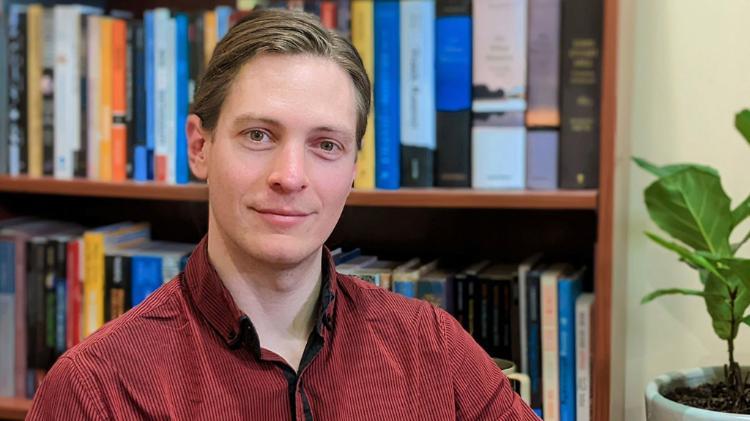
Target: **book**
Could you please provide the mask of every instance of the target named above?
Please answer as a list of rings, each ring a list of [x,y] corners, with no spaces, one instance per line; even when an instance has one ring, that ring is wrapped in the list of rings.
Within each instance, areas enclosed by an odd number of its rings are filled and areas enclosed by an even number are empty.
[[[602,36],[603,4],[602,0],[570,0],[562,3],[561,90],[561,120],[559,154],[559,184],[562,189],[578,189],[597,188],[599,183],[600,104]]]
[[[8,112],[8,171],[10,175],[15,176],[27,173],[26,97],[26,51],[27,47],[26,30],[26,4],[9,3],[8,12]]]
[[[375,2],[373,7],[374,25],[378,30],[373,32],[374,58],[374,104],[375,112],[374,116],[375,132],[375,187],[383,189],[398,189],[400,185],[400,136],[401,113],[400,106],[400,78],[401,74],[400,59],[400,4],[396,1]]]
[[[174,16],[175,26],[175,54],[175,90],[176,94],[175,109],[176,113],[175,117],[176,125],[175,138],[175,183],[184,184],[189,181],[189,169],[187,139],[185,129],[186,122],[189,111],[189,71],[188,67],[189,59],[189,16],[184,13],[179,13]],[[232,10],[227,7],[217,7],[217,11],[224,25],[221,30],[225,33],[228,29],[228,22],[229,16],[226,12]],[[224,33],[220,33],[220,39]]]
[[[100,90],[98,99],[100,108],[99,113],[99,161],[98,165],[99,171],[99,180],[106,181],[112,181],[112,166],[113,162],[112,147],[112,136],[113,132],[112,127],[113,122],[112,111],[112,101],[113,97],[112,84],[112,70],[113,49],[112,28],[113,18],[109,17],[102,17],[99,21],[100,28],[99,59],[100,59],[99,70],[99,82]]]
[[[542,379],[543,405],[544,421],[560,421],[560,389],[559,332],[558,319],[559,315],[558,304],[558,280],[571,269],[566,264],[554,264],[541,274],[540,285],[541,331]]]
[[[561,277],[558,281],[558,311],[559,317],[558,321],[559,333],[559,370],[560,382],[559,386],[560,406],[560,421],[576,421],[576,378],[577,374],[576,365],[576,300],[581,293],[583,269],[574,273]]]
[[[87,139],[86,173],[88,178],[96,180],[100,178],[100,167],[101,119],[101,61],[101,24],[102,18],[98,16],[86,16],[87,60],[87,80],[86,98],[87,126]]]
[[[560,85],[560,50],[561,0],[528,0],[528,107],[526,115],[526,124],[530,127],[559,127],[560,123],[559,91]]]
[[[519,341],[519,349],[520,355],[517,361],[520,371],[529,375],[529,366],[528,351],[529,345],[528,310],[528,277],[529,273],[534,267],[538,265],[542,256],[541,254],[536,254],[524,260],[519,264],[517,269],[518,277],[518,301],[519,331],[518,335]]]
[[[41,85],[43,72],[44,42],[44,8],[39,4],[30,4],[27,10],[26,17],[26,34],[27,38],[26,55],[26,95],[27,99],[26,103],[27,143],[28,147],[27,151],[28,175],[34,177],[41,177],[43,173],[43,126],[42,89]]]
[[[405,187],[432,187],[435,183],[435,150],[437,146],[435,103],[435,69],[434,65],[435,43],[435,13],[434,2],[427,0],[400,2],[400,76],[401,80],[400,91],[400,159],[401,163],[400,176],[400,184]]]
[[[0,338],[4,338],[0,343],[0,396],[7,397],[14,397],[16,392],[15,383],[15,371],[16,333],[15,329],[16,321],[16,315],[15,260],[15,248],[13,242],[0,239]]]
[[[480,324],[479,334],[480,342],[488,353],[493,357],[508,359],[515,362],[513,352],[513,343],[518,338],[512,336],[513,322],[517,322],[517,317],[513,317],[513,293],[514,285],[517,281],[517,266],[504,263],[494,263],[480,272],[477,276],[480,288],[480,312],[479,316]]]
[[[456,111],[467,110],[471,108],[472,72],[472,23],[471,0],[437,0],[436,5],[435,41],[436,103],[436,111]]]
[[[497,113],[479,114],[474,115],[472,134],[472,187],[482,189],[524,189],[526,177],[526,130],[523,124],[523,114],[519,112],[501,114]]]
[[[453,290],[453,272],[446,268],[438,268],[436,267],[424,273],[417,282],[416,298],[424,300],[432,304],[449,312],[453,312],[453,304],[452,300]]]
[[[153,10],[153,49],[154,59],[153,63],[154,81],[154,101],[153,110],[155,114],[154,119],[154,181],[168,182],[171,167],[169,165],[170,160],[169,155],[170,147],[169,126],[175,114],[170,112],[169,98],[170,86],[174,81],[174,73],[170,71],[170,51],[174,51],[174,36],[170,35],[173,28],[170,19],[170,11],[165,8],[158,8]],[[214,40],[215,38],[215,25],[214,28]]]
[[[437,149],[435,153],[436,185],[442,187],[470,187],[472,180],[472,153],[471,149],[472,143],[472,114],[470,110],[447,112],[440,111],[436,112],[437,136]]]
[[[7,99],[0,101],[0,139],[4,139],[0,143],[0,174],[7,174],[9,171],[9,145],[8,138],[9,112]],[[7,61],[9,56],[8,45],[8,6],[9,0],[0,0],[0,57],[5,57]],[[8,81],[9,83],[8,70],[9,66],[5,65],[0,66],[0,98],[9,99],[8,90]]]
[[[393,291],[407,297],[413,298],[417,298],[417,283],[423,273],[436,267],[437,263],[436,261],[425,264],[417,258],[413,258],[393,270],[392,281]]]
[[[83,283],[84,263],[85,259],[83,253],[84,249],[83,241],[80,237],[68,242],[67,247],[66,265],[67,297],[66,340],[66,348],[71,348],[83,340],[82,330],[83,294]]]
[[[558,160],[559,132],[555,130],[531,130],[527,132],[526,157],[526,188],[533,190],[551,190],[558,188]]]
[[[111,76],[111,111],[112,115],[111,134],[111,181],[125,181],[127,174],[128,137],[127,115],[127,22],[123,19],[111,19],[111,63],[112,67]]]
[[[456,318],[468,333],[473,336],[475,332],[475,295],[474,295],[477,274],[490,264],[490,260],[484,260],[473,263],[455,274],[454,278],[455,302],[454,306]]]
[[[337,265],[336,269],[339,273],[347,275],[356,275],[356,271],[361,267],[374,263],[377,259],[377,256],[367,255],[359,255]]]
[[[592,418],[592,372],[591,368],[592,362],[593,306],[595,298],[593,293],[582,293],[575,302],[575,320],[576,328],[575,332],[576,344],[575,350],[576,368],[576,421],[590,421]]]
[[[527,70],[526,60],[527,48],[527,0],[485,0],[474,2],[472,6],[473,38],[473,68],[472,111],[481,113],[496,112],[526,111],[527,106],[526,100]]]
[[[363,280],[390,291],[392,288],[392,278],[393,270],[405,262],[386,260],[379,260],[357,268],[352,273]]]
[[[366,71],[372,83],[374,72],[374,7],[373,2],[365,1],[353,1],[351,5],[351,37],[352,43],[359,53]],[[362,144],[357,159],[357,172],[354,185],[358,189],[375,189],[375,146],[374,107],[371,107],[368,117],[367,127],[362,140]]]
[[[181,272],[186,256],[190,254],[195,246],[194,244],[163,241],[149,241],[125,251],[131,258],[131,305],[134,307],[139,304],[147,297],[162,285],[168,282]]]

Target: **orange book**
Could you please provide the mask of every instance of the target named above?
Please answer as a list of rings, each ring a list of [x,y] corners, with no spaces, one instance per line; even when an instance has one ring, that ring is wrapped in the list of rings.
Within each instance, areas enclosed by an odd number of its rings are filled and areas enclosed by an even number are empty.
[[[204,11],[204,56],[205,64],[207,67],[215,47],[218,42],[216,14],[214,10]]]
[[[320,14],[321,22],[326,29],[330,29],[334,30],[337,29],[337,4],[332,0],[326,0],[321,3],[320,8]]]
[[[42,5],[34,4],[29,6],[26,16],[27,34],[26,90],[27,98],[27,131],[28,175],[34,177],[41,177],[43,173],[43,119],[42,88],[41,83],[42,79],[43,57],[44,46],[43,41],[43,17],[44,11]]]
[[[111,151],[112,157],[112,181],[122,181],[126,180],[127,150],[127,135],[126,116],[127,110],[126,99],[127,95],[126,86],[126,68],[127,54],[126,50],[127,36],[126,22],[121,19],[113,19],[111,24],[112,48],[112,77],[111,81],[112,91],[112,128],[111,135],[112,147]]]
[[[113,47],[112,38],[112,30],[113,18],[102,17],[100,23],[100,131],[99,162],[100,176],[100,180],[105,181],[112,181],[112,106],[112,54]]]

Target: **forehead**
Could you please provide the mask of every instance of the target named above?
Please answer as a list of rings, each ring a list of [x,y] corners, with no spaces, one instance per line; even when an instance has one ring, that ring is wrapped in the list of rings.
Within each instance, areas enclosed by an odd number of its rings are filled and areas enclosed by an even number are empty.
[[[354,85],[350,77],[343,68],[331,59],[303,54],[288,55],[274,54],[263,54],[253,58],[242,66],[228,90],[221,112],[220,121],[230,122],[238,116],[249,113],[280,121],[285,125],[293,125],[301,127],[327,125],[341,127],[354,134],[356,125],[356,101]]]

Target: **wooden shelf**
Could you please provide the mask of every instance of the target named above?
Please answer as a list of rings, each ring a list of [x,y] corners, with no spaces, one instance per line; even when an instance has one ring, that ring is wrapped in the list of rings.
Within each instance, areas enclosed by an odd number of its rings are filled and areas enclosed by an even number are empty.
[[[348,206],[395,207],[460,208],[521,209],[597,210],[597,190],[568,191],[564,190],[540,191],[504,191],[430,188],[426,189],[403,189],[395,190],[353,191],[347,200]],[[82,179],[60,180],[49,178],[41,178],[0,176],[0,192],[26,193],[134,199],[187,201],[206,201],[208,197],[207,187],[202,184],[172,185],[149,182],[101,182]]]
[[[31,407],[32,400],[13,398],[4,398],[0,397],[0,420],[23,420]]]

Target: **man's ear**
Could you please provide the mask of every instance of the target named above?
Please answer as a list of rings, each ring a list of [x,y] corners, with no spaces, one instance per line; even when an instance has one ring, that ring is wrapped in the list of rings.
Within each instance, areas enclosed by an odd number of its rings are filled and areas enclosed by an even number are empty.
[[[194,114],[190,114],[187,119],[185,130],[186,132],[188,145],[189,163],[192,173],[199,179],[206,180],[208,176],[208,166],[210,151],[210,140],[207,133],[203,129],[200,117]]]

